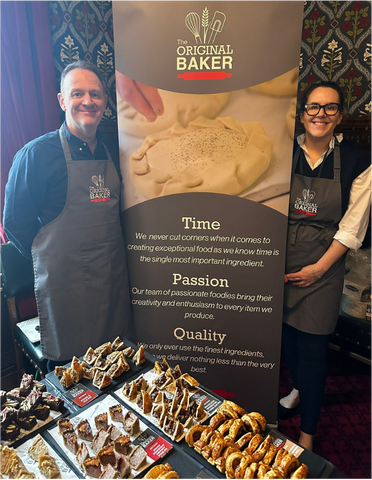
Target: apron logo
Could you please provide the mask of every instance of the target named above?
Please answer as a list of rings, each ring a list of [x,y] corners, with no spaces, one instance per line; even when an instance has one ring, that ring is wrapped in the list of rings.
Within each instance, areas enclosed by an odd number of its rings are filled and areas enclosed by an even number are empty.
[[[233,56],[233,50],[230,45],[224,45],[218,44],[218,36],[223,30],[226,20],[226,15],[216,9],[211,20],[208,8],[204,8],[201,16],[196,12],[191,12],[186,15],[185,20],[185,25],[194,38],[195,45],[189,45],[189,41],[179,38],[177,40],[177,71],[184,71],[184,73],[180,73],[176,76],[185,80],[203,80],[210,79],[214,80],[227,78],[232,76],[232,72],[226,72],[226,70],[232,70]]]
[[[304,189],[302,192],[303,199],[297,197],[294,204],[294,208],[296,212],[307,215],[311,216],[315,216],[317,214],[318,206],[316,203],[312,203],[311,200],[313,200],[316,195],[315,191],[311,191],[308,189]]]
[[[104,187],[104,176],[100,174],[99,173],[98,177],[95,175],[91,177],[92,183],[96,186],[91,186],[89,187],[90,197],[91,202],[96,202],[109,201],[110,199],[110,189],[106,187]]]

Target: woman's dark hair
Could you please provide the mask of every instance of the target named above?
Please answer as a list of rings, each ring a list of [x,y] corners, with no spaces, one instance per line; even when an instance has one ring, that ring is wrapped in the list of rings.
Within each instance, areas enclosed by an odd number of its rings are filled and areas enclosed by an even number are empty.
[[[302,114],[305,110],[305,105],[307,104],[310,94],[316,89],[320,87],[329,88],[331,88],[337,92],[339,96],[340,110],[341,113],[343,110],[344,103],[344,99],[342,91],[340,87],[335,82],[327,81],[321,81],[311,84],[311,85],[305,92],[302,98],[301,104],[300,107],[300,114]]]
[[[63,83],[66,76],[71,70],[78,68],[92,71],[97,76],[100,81],[102,85],[103,91],[104,89],[104,84],[105,84],[103,76],[100,70],[97,66],[90,62],[83,60],[79,60],[72,63],[68,64],[62,72],[60,82],[60,90],[62,91],[63,87]]]

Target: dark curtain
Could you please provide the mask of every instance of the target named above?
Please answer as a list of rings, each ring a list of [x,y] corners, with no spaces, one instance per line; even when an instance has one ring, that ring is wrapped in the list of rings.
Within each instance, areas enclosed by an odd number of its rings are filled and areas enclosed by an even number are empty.
[[[1,13],[1,206],[4,201],[4,193],[9,171],[15,153],[29,141],[49,131],[57,129],[60,124],[56,80],[52,56],[52,47],[48,16],[48,3],[44,1],[4,1],[0,3]]]

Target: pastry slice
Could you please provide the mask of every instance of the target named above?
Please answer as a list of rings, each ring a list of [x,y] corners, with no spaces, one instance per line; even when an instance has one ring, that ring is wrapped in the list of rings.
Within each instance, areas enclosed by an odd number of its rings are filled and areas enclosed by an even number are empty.
[[[63,374],[63,373],[67,371],[68,367],[64,366],[56,366],[54,370],[54,372],[57,377],[61,377]]]
[[[128,411],[124,417],[124,424],[123,422],[124,430],[132,436],[136,435],[140,430],[139,420],[137,416],[131,411]]]
[[[99,478],[102,479],[115,479],[122,478],[119,473],[114,467],[112,464],[108,463],[105,467]]]
[[[39,457],[38,462],[38,466],[41,473],[48,479],[62,478],[61,477],[61,473],[59,468],[56,462],[55,458],[52,457],[48,455],[43,455]]]
[[[144,414],[148,414],[151,412],[152,406],[152,402],[150,396],[145,390],[141,390],[137,398],[136,405],[142,410]]]
[[[123,350],[123,354],[127,357],[131,357],[135,354],[135,350],[131,347],[130,346],[128,347]]]
[[[166,372],[163,372],[153,380],[153,384],[158,388],[161,390],[165,388],[166,388],[166,386],[172,383],[172,382],[171,378],[166,375]]]
[[[102,413],[97,415],[94,418],[95,423],[97,430],[103,429],[103,430],[107,431],[108,425],[108,414],[105,412]]]
[[[88,458],[88,459],[84,461],[82,465],[87,475],[88,475],[95,478],[99,478],[102,472],[101,465],[99,460],[96,456],[92,458]]]
[[[145,378],[144,378],[142,374],[136,381],[137,391],[146,390],[148,388],[148,384]]]
[[[0,455],[0,470],[1,474],[5,474],[6,466],[11,457],[17,455],[17,451],[14,448],[6,446],[1,446]]]
[[[136,399],[138,392],[137,386],[134,380],[130,383],[127,383],[123,385],[122,391],[123,395],[131,401],[133,401]]]
[[[57,421],[57,424],[59,429],[59,433],[62,434],[66,431],[73,431],[73,426],[68,416],[63,418],[59,418]]]
[[[91,448],[96,454],[105,446],[109,444],[110,440],[110,434],[103,430],[98,430],[98,431],[94,436],[91,444]]]
[[[145,361],[145,350],[143,346],[141,345],[133,357],[132,360],[133,363],[138,366],[144,363]]]
[[[39,404],[34,410],[34,414],[37,419],[44,421],[49,417],[50,413],[50,407],[46,405],[43,405]]]
[[[74,383],[74,379],[72,375],[71,370],[69,367],[62,375],[60,379],[60,383],[63,388],[67,389]]]
[[[155,361],[154,368],[155,373],[160,374],[167,371],[170,368],[169,365],[166,360],[164,356],[161,363],[159,361]]]
[[[124,419],[123,416],[122,408],[121,404],[117,404],[109,407],[109,413],[112,420],[116,422],[121,422],[122,424]]]
[[[92,384],[97,388],[102,389],[110,385],[112,380],[110,376],[106,372],[98,370],[95,373]]]
[[[140,445],[136,445],[132,450],[129,456],[128,457],[129,462],[133,469],[138,470],[139,467],[146,461],[147,455],[145,450]]]
[[[97,370],[95,367],[91,367],[93,368],[85,368],[84,371],[84,378],[92,381]]]
[[[104,356],[110,354],[112,351],[112,346],[111,342],[107,342],[103,344],[95,349],[94,352],[96,355],[100,355]]]
[[[89,452],[85,442],[81,442],[81,443],[78,450],[76,454],[76,459],[80,466],[81,465],[89,458]]]
[[[71,362],[70,373],[73,378],[75,383],[78,383],[84,376],[84,368],[81,364],[79,360],[76,356],[74,356]]]
[[[116,337],[114,341],[113,341],[111,346],[113,351],[116,351],[123,350],[125,346],[124,342],[119,336],[117,337]]]
[[[114,424],[110,424],[107,430],[107,432],[110,436],[110,438],[111,442],[112,442],[123,434],[121,432]]]
[[[28,454],[30,455],[33,460],[38,461],[40,456],[44,456],[49,454],[47,445],[46,444],[40,434],[37,434],[35,438],[28,450]]]
[[[105,466],[106,464],[116,465],[116,458],[114,450],[112,445],[111,444],[103,447],[97,454],[98,457],[101,464]]]
[[[118,437],[113,441],[114,448],[116,452],[123,455],[127,455],[129,451],[131,443],[131,441],[129,435],[122,435]]]
[[[77,440],[77,436],[74,431],[68,430],[62,433],[64,443],[67,449],[68,448],[75,456],[77,452],[79,448],[79,446]]]
[[[162,396],[159,390],[156,386],[152,386],[148,391],[148,392],[153,403],[158,403],[161,401],[162,397]]]
[[[99,355],[96,359],[94,366],[95,368],[101,370],[105,370],[109,367],[111,363],[108,359],[101,355]]]
[[[93,439],[93,432],[89,422],[87,419],[82,419],[76,427],[76,430],[79,438],[80,438],[87,441],[92,441]]]
[[[121,478],[127,478],[130,476],[131,472],[131,466],[128,460],[125,456],[121,455],[119,455],[119,457],[117,461],[117,469]]]
[[[85,354],[83,358],[85,362],[86,362],[90,365],[93,365],[95,362],[98,355],[95,353],[92,347],[89,347]]]

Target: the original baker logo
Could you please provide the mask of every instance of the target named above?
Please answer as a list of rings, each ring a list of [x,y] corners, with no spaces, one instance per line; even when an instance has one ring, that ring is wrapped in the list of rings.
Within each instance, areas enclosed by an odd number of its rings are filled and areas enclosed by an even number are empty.
[[[194,38],[194,44],[190,45],[188,40],[180,39],[177,40],[177,71],[183,71],[177,75],[177,77],[186,80],[193,80],[224,79],[232,76],[231,71],[233,67],[233,50],[230,45],[218,44],[218,37],[224,27],[226,20],[226,15],[220,11],[215,11],[211,20],[207,6],[203,11],[201,16],[195,12],[188,13],[185,18],[185,23]]]
[[[91,202],[98,202],[109,201],[110,199],[110,189],[106,187],[104,187],[104,176],[100,174],[97,176],[95,175],[91,177],[92,183],[96,186],[91,186],[89,187],[90,197]]]
[[[316,216],[318,209],[318,204],[310,202],[314,199],[316,193],[308,189],[304,189],[302,192],[303,199],[297,197],[294,204],[294,208],[296,212],[311,216]]]

